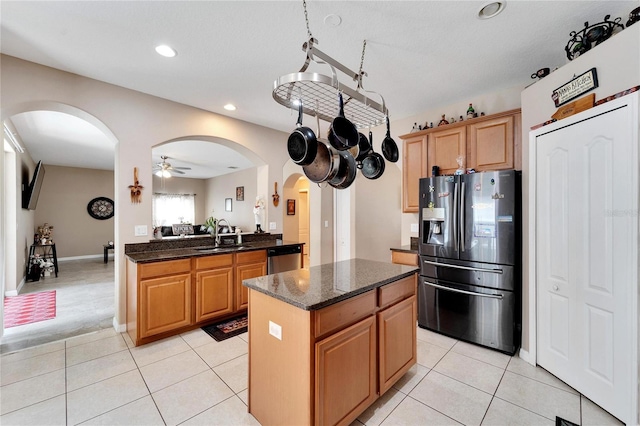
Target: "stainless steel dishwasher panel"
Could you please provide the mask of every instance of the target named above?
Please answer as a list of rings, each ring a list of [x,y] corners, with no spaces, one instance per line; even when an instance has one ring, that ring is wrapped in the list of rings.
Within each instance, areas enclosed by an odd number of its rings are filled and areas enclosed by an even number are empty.
[[[301,265],[301,255],[302,249],[300,244],[296,246],[276,247],[267,250],[267,256],[268,260],[267,267],[267,274],[273,274],[293,270],[300,269]]]

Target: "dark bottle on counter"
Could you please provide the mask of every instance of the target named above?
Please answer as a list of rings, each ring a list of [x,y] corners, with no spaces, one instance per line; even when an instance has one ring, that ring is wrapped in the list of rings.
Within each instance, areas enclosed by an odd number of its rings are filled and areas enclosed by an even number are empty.
[[[432,176],[435,177],[439,176],[439,166],[435,165],[433,166],[432,167]]]

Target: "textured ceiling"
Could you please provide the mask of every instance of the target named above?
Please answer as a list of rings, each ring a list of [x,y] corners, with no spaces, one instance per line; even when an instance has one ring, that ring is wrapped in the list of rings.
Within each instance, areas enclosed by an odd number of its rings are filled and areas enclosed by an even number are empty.
[[[28,1],[10,2],[1,3],[1,53],[13,56],[272,128],[288,132],[295,126],[295,114],[272,99],[273,80],[282,75],[298,71],[306,58],[301,46],[307,40],[302,1]],[[455,103],[505,88],[531,84],[530,75],[539,68],[561,66],[567,62],[564,51],[570,31],[582,29],[585,21],[597,23],[608,14],[625,22],[630,11],[639,5],[639,1],[528,1],[508,0],[506,9],[494,19],[480,20],[475,15],[486,2],[468,1],[319,1],[308,0],[310,28],[321,50],[353,70],[358,70],[363,40],[367,39],[364,88],[383,94],[392,120],[415,115],[434,107]],[[171,44],[179,53],[171,59],[160,57],[153,49],[159,43]],[[328,14],[338,14],[342,19],[341,25],[333,27],[323,22]],[[39,143],[37,136],[20,134],[28,148]],[[234,113],[222,108],[228,101],[239,107]],[[339,74],[340,82],[355,87],[348,77]],[[315,66],[314,70],[326,73],[326,67]]]

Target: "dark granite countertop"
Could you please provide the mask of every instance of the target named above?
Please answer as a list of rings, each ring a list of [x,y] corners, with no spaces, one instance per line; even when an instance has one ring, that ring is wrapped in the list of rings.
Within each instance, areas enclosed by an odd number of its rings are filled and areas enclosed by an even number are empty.
[[[262,250],[276,247],[301,245],[303,243],[292,241],[275,240],[261,241],[253,241],[238,245],[222,246],[215,247],[211,238],[209,241],[202,240],[202,245],[198,246],[177,248],[171,248],[164,250],[159,250],[141,251],[126,253],[126,256],[135,263],[148,263],[160,261],[177,260],[187,258],[206,256],[229,253]]]
[[[397,280],[410,276],[420,270],[416,267],[361,259],[352,259],[339,262],[310,267],[309,269],[301,269],[244,280],[242,284],[249,288],[260,292],[305,310],[317,310]]]
[[[402,252],[413,253],[418,254],[418,249],[413,247],[410,245],[405,245],[395,248],[390,248],[391,251],[397,251]]]

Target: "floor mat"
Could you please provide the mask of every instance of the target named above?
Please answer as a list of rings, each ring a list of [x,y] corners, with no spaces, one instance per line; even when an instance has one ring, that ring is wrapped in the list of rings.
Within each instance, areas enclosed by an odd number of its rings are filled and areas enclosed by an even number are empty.
[[[18,326],[46,320],[51,319],[56,317],[56,290],[24,294],[23,295],[4,297],[4,327],[6,328]]]
[[[222,341],[229,338],[243,333],[247,331],[248,318],[246,314],[214,324],[202,327],[203,330],[217,341]]]

